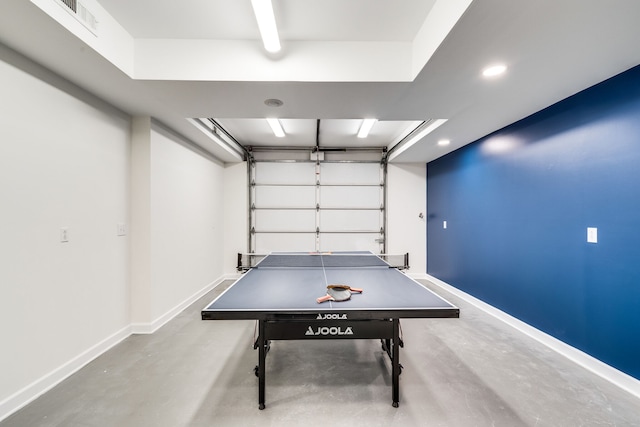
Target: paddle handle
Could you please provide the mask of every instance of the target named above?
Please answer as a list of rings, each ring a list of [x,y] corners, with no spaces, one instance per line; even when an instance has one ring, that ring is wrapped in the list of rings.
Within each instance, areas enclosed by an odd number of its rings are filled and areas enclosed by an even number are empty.
[[[317,303],[320,303],[325,302],[331,300],[333,300],[333,297],[329,295],[326,295],[322,297],[316,299]]]

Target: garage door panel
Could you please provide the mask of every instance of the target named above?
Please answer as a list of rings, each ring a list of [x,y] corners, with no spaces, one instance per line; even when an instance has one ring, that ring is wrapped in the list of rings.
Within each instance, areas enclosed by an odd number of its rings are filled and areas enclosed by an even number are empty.
[[[256,212],[255,227],[256,232],[316,232],[316,217],[315,210],[288,210],[274,209],[272,210],[261,210]]]
[[[381,226],[380,210],[366,211],[332,210],[328,211],[320,211],[319,226],[321,232],[338,231],[343,232],[354,231],[361,232],[365,231],[374,232],[378,232]]]
[[[315,208],[316,204],[316,191],[315,186],[256,186],[255,191],[255,208]]]
[[[360,250],[365,250],[377,253],[380,251],[379,234],[335,234],[331,233],[325,234],[321,233],[319,240],[320,246],[318,250],[323,251],[337,251]]]
[[[320,207],[325,208],[379,208],[382,204],[382,189],[378,186],[331,186],[327,187],[321,187],[319,192],[320,200]]]
[[[315,163],[278,162],[257,162],[255,170],[255,182],[263,184],[273,184],[292,185],[297,184],[312,185],[316,185],[316,167]]]
[[[381,167],[379,163],[322,163],[320,166],[320,183],[323,185],[339,184],[360,185],[379,185],[381,182]]]
[[[316,237],[315,233],[265,233],[256,235],[256,247],[255,252],[260,253],[268,253],[278,251],[311,252],[316,250]]]

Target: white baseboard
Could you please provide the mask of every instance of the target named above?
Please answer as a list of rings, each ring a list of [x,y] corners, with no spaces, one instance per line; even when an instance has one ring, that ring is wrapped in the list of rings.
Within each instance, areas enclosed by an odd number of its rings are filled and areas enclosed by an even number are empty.
[[[223,275],[183,301],[152,322],[148,323],[132,323],[131,328],[133,334],[151,334],[155,332],[164,325],[171,320],[189,306],[224,281],[235,279],[236,275]]]
[[[549,348],[566,357],[572,361],[640,399],[640,381],[581,351],[551,336],[468,294],[432,276],[427,274],[412,277],[427,280],[509,325],[519,331],[545,345]]]
[[[127,326],[108,337],[51,372],[42,377],[0,402],[0,421],[17,411],[57,385],[96,358],[131,335],[131,327]]]

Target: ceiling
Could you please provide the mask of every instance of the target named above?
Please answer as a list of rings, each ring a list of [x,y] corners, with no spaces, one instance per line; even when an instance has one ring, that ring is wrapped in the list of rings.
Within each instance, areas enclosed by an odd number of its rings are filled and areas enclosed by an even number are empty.
[[[219,146],[208,128],[194,125],[193,118],[213,118],[242,145],[354,147],[402,147],[409,131],[425,121],[446,118],[446,122],[404,151],[397,150],[392,162],[428,162],[640,63],[639,1],[635,0],[536,0],[273,0],[283,50],[275,56],[263,50],[249,0],[183,0],[179,2],[152,0],[79,0],[98,24],[88,29],[55,0],[4,0],[0,20],[0,42],[130,115],[150,116],[226,162],[240,162],[240,158]],[[507,72],[499,78],[483,79],[481,69],[496,62],[506,64]],[[358,139],[355,135],[363,117],[379,119],[367,139]],[[276,139],[265,121],[266,117],[279,117],[288,136]],[[264,104],[267,99],[281,99],[283,106],[275,107]],[[447,147],[436,144],[440,139],[451,140]]]

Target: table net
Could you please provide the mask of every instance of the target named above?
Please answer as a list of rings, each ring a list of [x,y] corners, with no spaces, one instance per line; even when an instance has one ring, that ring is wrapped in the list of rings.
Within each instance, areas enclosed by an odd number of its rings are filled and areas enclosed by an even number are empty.
[[[245,271],[252,268],[353,268],[382,267],[404,269],[409,269],[408,258],[408,254],[375,254],[368,252],[343,252],[297,253],[278,252],[269,254],[243,253],[238,253],[238,271]]]

